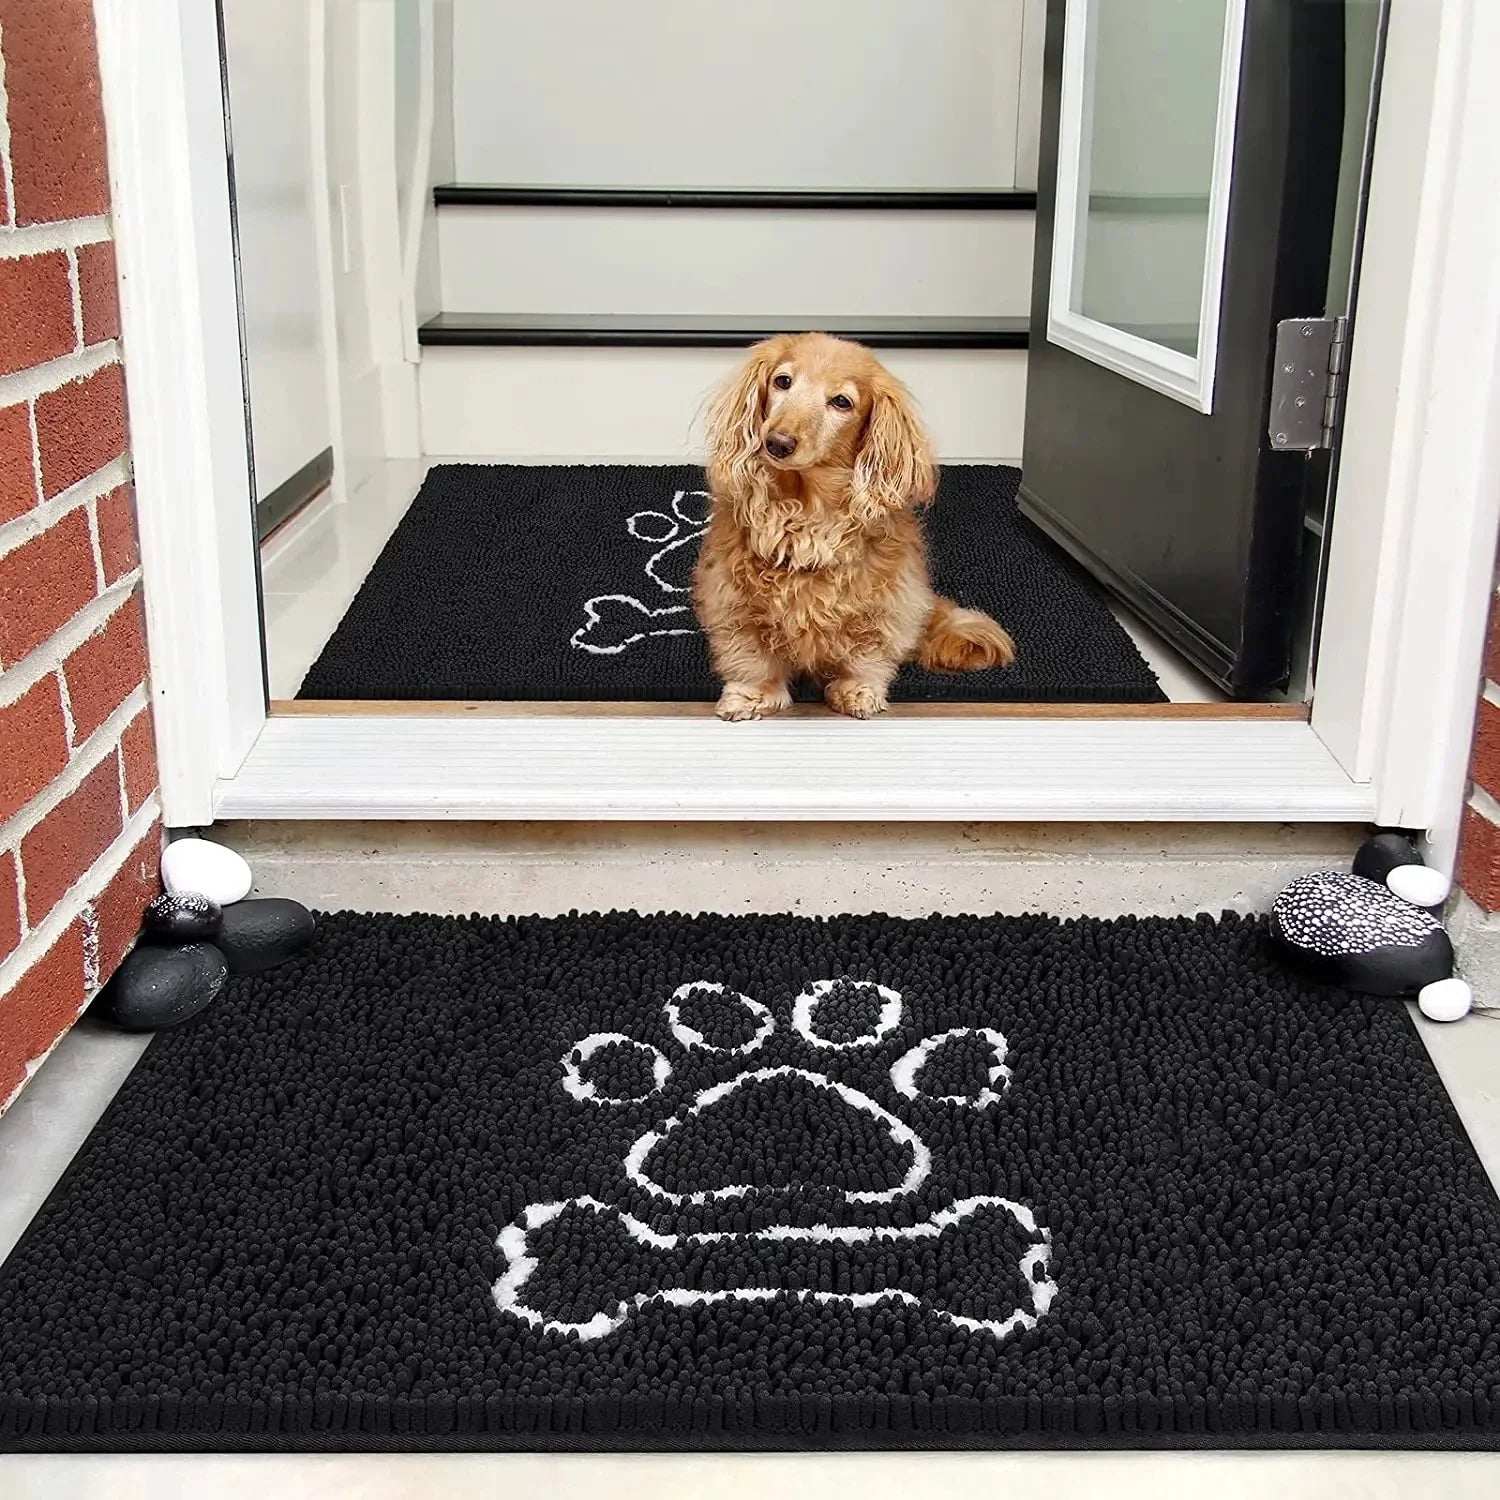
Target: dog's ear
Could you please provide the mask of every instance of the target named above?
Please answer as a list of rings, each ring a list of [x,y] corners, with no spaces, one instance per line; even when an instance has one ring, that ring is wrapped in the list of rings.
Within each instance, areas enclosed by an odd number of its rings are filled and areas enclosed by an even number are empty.
[[[711,488],[715,493],[735,493],[748,481],[750,465],[759,454],[769,382],[777,364],[784,358],[789,340],[781,336],[758,343],[750,351],[746,361],[715,398],[707,415],[708,474]]]
[[[906,386],[882,370],[872,388],[872,406],[855,463],[851,503],[856,518],[867,523],[886,513],[909,506],[916,507],[930,503],[936,489],[937,468],[931,443]]]

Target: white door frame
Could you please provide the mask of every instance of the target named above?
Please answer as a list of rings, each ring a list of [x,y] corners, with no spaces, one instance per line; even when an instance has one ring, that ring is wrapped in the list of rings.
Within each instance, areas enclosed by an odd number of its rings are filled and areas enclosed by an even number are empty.
[[[1500,7],[1491,0],[1442,0],[1442,4],[1392,5],[1356,321],[1343,447],[1330,543],[1321,653],[1313,702],[1312,726],[1353,777],[1374,782],[1380,823],[1429,831],[1431,861],[1451,869],[1461,817],[1500,519],[1500,202],[1491,147],[1500,136]]]
[[[212,821],[214,784],[236,773],[264,725],[266,709],[249,440],[227,159],[216,5],[207,0],[96,0],[96,23],[108,127],[109,169],[139,532],[144,573],[152,700],[165,816],[176,827]]]
[[[380,816],[770,817],[1375,818],[1431,830],[1438,859],[1449,859],[1458,818],[1500,501],[1500,216],[1487,152],[1500,133],[1500,7],[1484,0],[1396,6],[1383,98],[1317,689],[1310,724],[1198,726],[1126,715],[1109,723],[1028,718],[969,721],[961,731],[809,722],[751,729],[759,757],[742,773],[700,775],[670,752],[688,743],[671,721],[600,717],[438,716],[471,751],[460,796],[445,796],[441,773],[413,803],[409,775],[433,749],[433,717],[303,716],[266,721],[255,590],[216,32],[205,0],[98,0],[142,536],[166,819],[179,827],[221,814]],[[1024,783],[1063,755],[1075,789]],[[893,781],[888,761],[897,740],[925,757]],[[573,777],[572,792],[558,790],[558,767]],[[814,772],[821,756],[841,779]]]

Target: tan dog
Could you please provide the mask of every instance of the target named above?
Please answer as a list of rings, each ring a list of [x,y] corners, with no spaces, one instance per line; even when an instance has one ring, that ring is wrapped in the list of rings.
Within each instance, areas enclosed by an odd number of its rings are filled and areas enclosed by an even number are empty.
[[[709,415],[711,515],[694,575],[693,600],[724,686],[716,711],[725,720],[755,719],[789,706],[791,681],[803,675],[822,683],[828,705],[840,713],[866,719],[887,709],[889,686],[900,664],[911,659],[932,670],[970,670],[1008,665],[1016,655],[1011,636],[988,616],[933,594],[918,509],[932,500],[938,476],[931,446],[906,389],[861,345],[820,334],[775,337],[754,347],[744,367],[717,399]]]

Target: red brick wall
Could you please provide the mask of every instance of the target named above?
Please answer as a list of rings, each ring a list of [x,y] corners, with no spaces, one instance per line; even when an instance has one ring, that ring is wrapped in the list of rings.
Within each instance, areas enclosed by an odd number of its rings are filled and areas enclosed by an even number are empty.
[[[1500,910],[1500,705],[1500,615],[1500,600],[1492,599],[1484,666],[1485,683],[1478,706],[1470,771],[1471,793],[1464,811],[1458,863],[1458,883],[1485,912]]]
[[[147,704],[145,638],[130,472],[100,89],[91,0],[0,0],[0,548],[0,1110],[120,961],[136,933],[141,907],[156,889],[160,841],[153,737]]]

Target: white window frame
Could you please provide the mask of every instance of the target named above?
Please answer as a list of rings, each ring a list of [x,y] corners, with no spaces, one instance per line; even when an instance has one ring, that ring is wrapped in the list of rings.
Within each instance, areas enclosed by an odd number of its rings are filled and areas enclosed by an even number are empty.
[[[1086,149],[1092,135],[1096,6],[1109,0],[1066,0],[1056,198],[1047,337],[1061,347],[1206,414],[1213,410],[1246,0],[1227,0],[1199,317],[1198,354],[1192,357],[1083,314],[1072,305],[1082,281],[1085,218],[1091,183]]]
[[[183,827],[221,816],[932,819],[1376,820],[1429,830],[1438,862],[1450,860],[1461,804],[1500,511],[1500,196],[1493,193],[1490,143],[1500,138],[1500,7],[1484,0],[1394,8],[1378,139],[1317,685],[1308,722],[1117,713],[1108,718],[908,716],[868,725],[818,718],[740,727],[621,711],[570,716],[415,704],[397,718],[349,708],[267,717],[261,662],[241,376],[213,7],[196,0],[97,0],[122,286],[122,309],[166,822]]]

